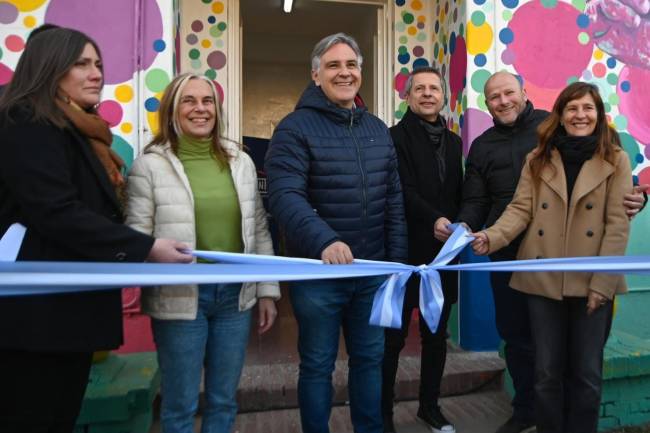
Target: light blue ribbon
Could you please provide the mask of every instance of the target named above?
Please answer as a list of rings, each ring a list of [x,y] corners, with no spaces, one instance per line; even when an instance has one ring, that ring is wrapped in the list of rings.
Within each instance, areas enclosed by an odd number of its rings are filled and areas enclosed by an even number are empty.
[[[449,271],[602,272],[620,274],[650,274],[650,256],[584,257],[447,265],[473,239],[464,227],[456,226],[451,236],[434,260],[428,265],[414,266],[392,262],[357,260],[348,265],[324,265],[321,260],[202,251],[193,251],[194,256],[220,262],[215,264],[96,263],[92,262],[14,262],[24,234],[24,228],[13,226],[0,242],[0,296],[15,296],[94,291],[132,286],[281,281],[347,278],[390,275],[376,293],[370,317],[370,324],[397,328],[401,327],[401,316],[406,283],[413,273],[420,274],[420,308],[427,325],[435,333],[444,302],[439,270]]]

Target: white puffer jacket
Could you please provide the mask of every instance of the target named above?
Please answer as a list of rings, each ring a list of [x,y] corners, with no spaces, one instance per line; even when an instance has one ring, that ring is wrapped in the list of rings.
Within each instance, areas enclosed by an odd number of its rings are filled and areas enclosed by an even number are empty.
[[[133,228],[158,238],[167,238],[185,242],[194,250],[196,243],[195,219],[193,194],[182,163],[173,152],[170,145],[152,146],[134,161],[128,179],[128,202],[126,223]],[[242,216],[242,230],[244,253],[273,255],[272,241],[267,226],[266,214],[257,187],[256,169],[250,157],[231,143],[224,143],[225,147],[233,157],[229,162]],[[192,320],[196,318],[198,306],[198,289],[196,285],[171,285],[148,288],[143,291],[142,304],[144,312],[157,319],[179,319]],[[243,311],[253,307],[257,298],[268,297],[279,299],[280,293],[278,283],[243,283],[239,298],[239,309]],[[215,224],[215,231],[220,228]]]

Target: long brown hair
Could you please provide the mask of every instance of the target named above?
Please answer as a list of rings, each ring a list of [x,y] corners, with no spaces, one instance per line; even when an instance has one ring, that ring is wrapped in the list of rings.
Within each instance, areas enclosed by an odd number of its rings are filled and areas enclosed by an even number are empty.
[[[159,127],[157,132],[146,148],[153,146],[169,143],[174,154],[178,154],[179,137],[182,133],[178,117],[178,109],[181,95],[188,82],[195,79],[199,79],[208,83],[211,89],[215,104],[216,119],[214,128],[211,135],[212,147],[212,152],[214,156],[223,166],[227,165],[229,159],[232,157],[222,145],[221,143],[224,126],[220,101],[214,84],[211,80],[204,76],[191,73],[183,73],[174,78],[164,91],[159,110]]]
[[[87,44],[92,44],[101,61],[101,52],[97,44],[85,34],[76,30],[65,28],[50,28],[30,37],[19,60],[12,78],[0,99],[0,113],[5,119],[9,119],[11,111],[16,107],[25,107],[33,113],[33,119],[37,121],[47,121],[61,128],[65,128],[68,124],[65,116],[56,103],[57,94],[61,80],[78,60]]]
[[[614,153],[622,147],[619,136],[615,129],[608,125],[603,102],[595,85],[582,82],[575,82],[566,87],[559,95],[555,102],[551,113],[539,126],[537,130],[538,136],[538,144],[533,152],[533,156],[530,161],[530,166],[533,179],[538,180],[543,169],[550,164],[553,141],[557,134],[565,132],[561,120],[564,109],[569,102],[583,97],[588,94],[594,99],[597,115],[596,127],[593,133],[597,138],[597,146],[595,155],[608,162],[613,163],[614,159]]]

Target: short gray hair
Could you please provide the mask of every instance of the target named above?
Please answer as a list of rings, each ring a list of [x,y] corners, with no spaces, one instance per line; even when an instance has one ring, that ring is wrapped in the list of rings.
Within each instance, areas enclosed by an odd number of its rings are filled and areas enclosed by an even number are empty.
[[[423,73],[431,73],[436,75],[440,79],[443,95],[446,95],[446,84],[444,78],[442,74],[438,68],[434,66],[423,66],[413,70],[409,75],[405,84],[404,91],[405,94],[409,94],[412,88],[413,84],[413,77],[418,74]]]
[[[313,71],[317,71],[320,66],[320,62],[322,55],[330,49],[334,45],[342,43],[348,45],[356,54],[359,67],[361,67],[363,60],[358,44],[354,38],[344,33],[341,32],[327,36],[319,41],[314,48],[311,55],[311,67]]]

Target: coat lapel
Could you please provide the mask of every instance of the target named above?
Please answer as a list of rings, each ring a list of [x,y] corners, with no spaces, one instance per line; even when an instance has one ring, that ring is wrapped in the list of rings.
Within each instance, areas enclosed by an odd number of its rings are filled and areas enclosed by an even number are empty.
[[[594,189],[604,181],[615,171],[615,167],[610,163],[595,155],[595,156],[585,162],[580,171],[576,180],[571,198],[573,203],[577,203],[580,199]]]
[[[565,204],[568,204],[567,189],[566,177],[563,165],[558,151],[553,148],[551,156],[551,165],[553,166],[554,170],[547,169],[543,170],[540,176],[543,181],[560,197]]]
[[[115,208],[121,211],[121,207],[114,188],[109,179],[105,169],[94,153],[88,140],[72,127],[67,130],[69,130],[77,142],[83,156],[91,167],[91,170],[94,174],[103,190],[110,199]]]

